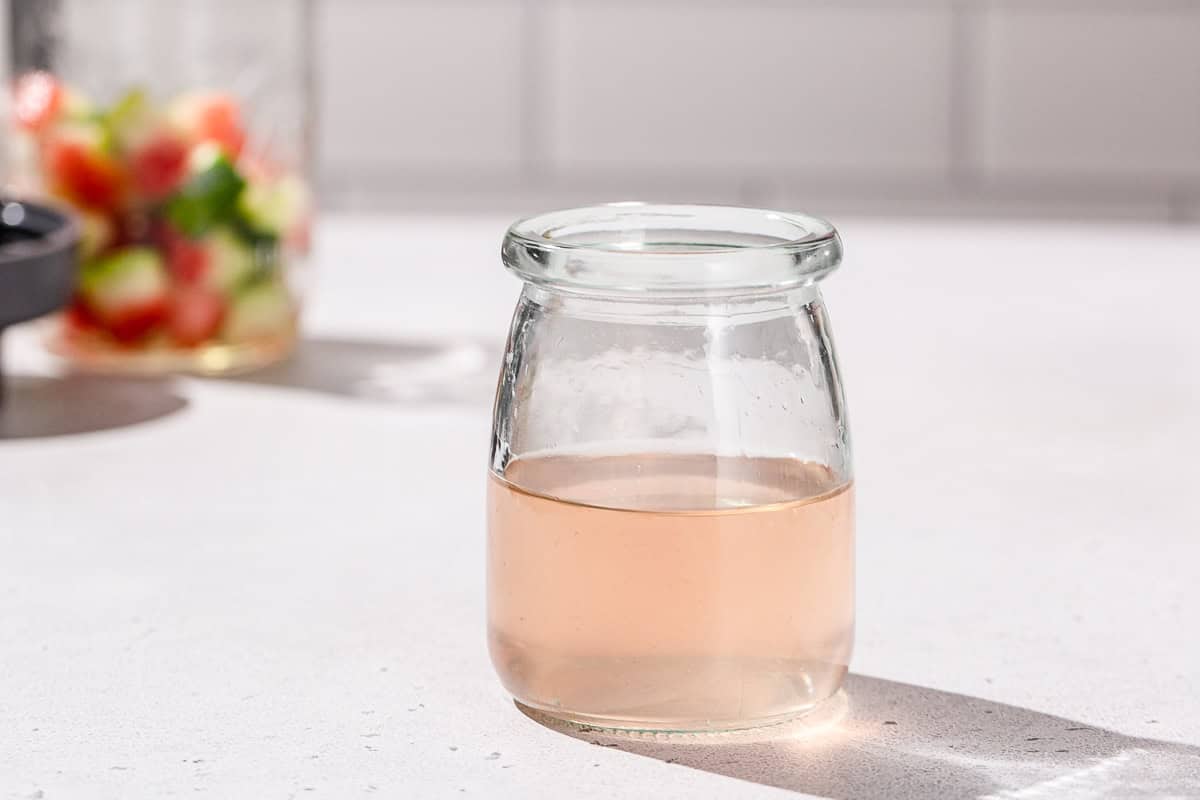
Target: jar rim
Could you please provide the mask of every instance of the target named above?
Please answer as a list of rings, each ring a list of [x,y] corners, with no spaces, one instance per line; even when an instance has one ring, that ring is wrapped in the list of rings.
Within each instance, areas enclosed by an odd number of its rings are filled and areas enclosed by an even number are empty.
[[[784,291],[813,283],[837,267],[843,254],[840,237],[832,224],[812,215],[721,205],[620,202],[543,213],[514,222],[506,233],[501,254],[505,267],[527,282],[564,292],[643,297],[758,294]]]

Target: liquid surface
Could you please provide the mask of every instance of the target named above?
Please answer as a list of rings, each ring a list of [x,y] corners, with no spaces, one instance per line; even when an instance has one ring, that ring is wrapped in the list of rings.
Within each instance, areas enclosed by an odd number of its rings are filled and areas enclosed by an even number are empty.
[[[501,680],[520,702],[578,722],[627,728],[695,730],[743,727],[802,712],[834,693],[844,677],[853,638],[853,494],[851,485],[837,482],[825,467],[795,460],[734,458],[694,455],[634,455],[614,457],[548,457],[511,461],[503,477],[490,476],[488,504],[489,646]]]

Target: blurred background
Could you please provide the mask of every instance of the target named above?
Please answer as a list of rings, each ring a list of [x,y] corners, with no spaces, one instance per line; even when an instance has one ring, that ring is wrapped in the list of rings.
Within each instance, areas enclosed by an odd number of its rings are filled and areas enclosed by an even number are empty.
[[[323,209],[511,213],[619,198],[697,200],[819,210],[826,214],[1137,220],[1194,224],[1200,221],[1200,4],[1186,0],[853,0],[312,0],[318,186]]]
[[[819,209],[828,214],[1105,218],[1200,223],[1200,4],[1185,0],[856,0],[847,3],[816,0],[429,0],[316,0],[319,178],[328,207],[460,210],[523,210],[634,196]]]

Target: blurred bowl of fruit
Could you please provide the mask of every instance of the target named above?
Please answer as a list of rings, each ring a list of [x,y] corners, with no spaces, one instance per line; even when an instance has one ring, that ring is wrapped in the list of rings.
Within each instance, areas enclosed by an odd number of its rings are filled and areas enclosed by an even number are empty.
[[[230,93],[192,90],[159,101],[140,88],[130,88],[110,105],[99,105],[45,71],[24,73],[15,83],[12,110],[16,171],[20,184],[67,208],[76,218],[80,234],[80,269],[71,304],[49,333],[50,349],[83,367],[106,371],[153,373],[179,371],[213,374],[251,370],[285,357],[295,341],[300,301],[290,281],[290,267],[307,255],[312,215],[310,194],[301,176],[273,161],[267,148],[259,145],[244,124],[242,110]]]
[[[45,315],[63,308],[71,301],[76,278],[78,234],[76,226],[68,216],[52,209],[0,196],[0,334],[9,326]],[[0,401],[3,397],[2,374],[0,376]]]

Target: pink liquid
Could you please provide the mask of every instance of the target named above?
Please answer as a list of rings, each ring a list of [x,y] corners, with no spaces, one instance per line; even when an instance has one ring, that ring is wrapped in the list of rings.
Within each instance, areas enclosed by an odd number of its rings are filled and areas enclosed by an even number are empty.
[[[505,686],[519,701],[553,715],[583,723],[638,729],[681,730],[729,729],[770,722],[805,711],[838,690],[846,671],[853,638],[853,492],[850,484],[836,482],[825,467],[795,460],[679,455],[636,455],[613,457],[546,457],[511,461],[503,478],[493,475],[489,482],[489,644],[493,662]]]

